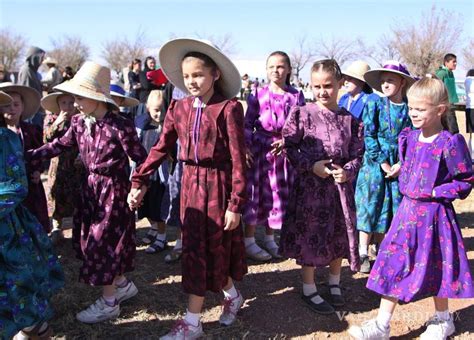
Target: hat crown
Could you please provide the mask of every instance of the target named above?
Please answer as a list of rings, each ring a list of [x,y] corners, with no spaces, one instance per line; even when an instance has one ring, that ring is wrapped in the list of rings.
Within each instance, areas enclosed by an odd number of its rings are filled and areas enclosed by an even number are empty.
[[[365,73],[371,69],[369,65],[365,62],[361,60],[357,60],[350,64],[346,71],[344,72],[343,73],[352,77],[363,80],[363,77]]]
[[[110,69],[106,67],[90,61],[86,61],[83,65],[79,70],[71,81],[72,81],[81,87],[87,88],[87,89],[101,93],[107,96],[110,96]]]
[[[383,67],[384,69],[397,71],[405,74],[409,76],[410,76],[410,74],[406,66],[398,61],[394,60],[388,60],[384,62]]]

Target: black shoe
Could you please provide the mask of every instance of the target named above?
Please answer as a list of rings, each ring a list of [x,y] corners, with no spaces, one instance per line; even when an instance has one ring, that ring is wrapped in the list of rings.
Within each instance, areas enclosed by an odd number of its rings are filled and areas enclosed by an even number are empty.
[[[330,293],[330,304],[335,307],[340,307],[344,306],[345,302],[345,300],[342,294],[342,290],[340,286],[338,285],[329,285]],[[341,294],[334,294],[331,292],[331,288],[339,288],[339,289],[341,292]]]
[[[313,302],[311,299],[316,296],[320,296],[317,292],[308,296],[302,295],[303,302],[304,300],[314,312],[325,315],[335,313],[335,309],[327,301],[323,300],[324,301],[318,304]]]
[[[370,273],[371,267],[369,257],[366,255],[364,255],[360,257],[361,263],[360,269],[360,273],[364,273],[366,274]]]

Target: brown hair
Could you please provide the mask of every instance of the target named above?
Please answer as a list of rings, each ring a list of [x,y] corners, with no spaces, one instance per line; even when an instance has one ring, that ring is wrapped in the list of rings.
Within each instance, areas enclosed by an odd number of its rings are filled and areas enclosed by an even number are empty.
[[[311,73],[317,72],[322,70],[323,71],[332,74],[336,79],[338,81],[342,79],[342,72],[337,62],[333,59],[324,59],[322,60],[317,61],[312,65],[311,69]]]
[[[268,60],[273,56],[278,56],[282,57],[289,68],[290,71],[286,78],[285,83],[286,85],[290,85],[291,76],[292,70],[291,61],[287,53],[286,53],[282,51],[273,51],[268,57],[266,61],[266,64],[268,64]]]
[[[197,52],[189,52],[183,57],[182,62],[186,60],[188,58],[195,58],[201,60],[204,64],[205,67],[211,68],[211,69],[213,76],[217,75],[218,66],[217,65],[212,58],[203,53]]]

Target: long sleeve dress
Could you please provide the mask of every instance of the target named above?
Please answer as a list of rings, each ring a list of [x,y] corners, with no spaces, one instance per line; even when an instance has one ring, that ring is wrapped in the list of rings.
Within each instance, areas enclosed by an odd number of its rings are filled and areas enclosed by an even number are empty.
[[[15,133],[5,128],[0,128],[0,295],[0,339],[11,339],[16,333],[22,329],[51,318],[53,313],[50,301],[51,296],[59,290],[64,284],[63,272],[57,258],[52,251],[52,245],[42,226],[31,212],[22,205],[28,191],[26,172],[23,157],[23,147],[19,138]]]
[[[40,148],[29,152],[32,160],[49,159],[77,147],[87,171],[87,176],[82,184],[82,195],[74,218],[73,243],[78,255],[83,261],[80,271],[80,280],[91,285],[111,285],[116,276],[134,270],[135,244],[135,214],[129,209],[126,199],[130,188],[129,173],[129,157],[139,165],[146,159],[146,152],[139,141],[132,121],[108,111],[103,119],[99,120],[88,129],[84,115],[75,115],[71,121],[71,126],[65,134]]]
[[[64,218],[73,216],[78,204],[78,197],[80,197],[81,185],[85,171],[83,164],[78,158],[79,152],[77,148],[72,148],[51,160],[48,175],[48,188],[49,186],[48,204],[51,214],[54,219],[59,221]],[[45,119],[43,132],[44,142],[51,142],[55,139],[64,135],[70,126],[70,121],[66,121],[58,125],[53,125],[59,114],[48,113]]]
[[[283,131],[286,153],[297,173],[291,193],[286,217],[283,224],[280,245],[281,255],[296,259],[297,264],[304,266],[321,267],[329,265],[331,261],[341,257],[350,259],[351,270],[358,270],[359,262],[357,237],[355,227],[355,212],[354,191],[351,182],[356,176],[361,164],[363,152],[363,126],[346,109],[340,109],[335,112],[323,109],[316,104],[309,104],[303,107],[293,107]],[[346,171],[348,180],[344,183],[336,184],[332,176],[324,179],[313,173],[312,168],[315,162],[331,158],[334,164],[338,164]]]
[[[399,191],[397,179],[385,179],[385,173],[380,166],[384,161],[392,165],[398,162],[398,136],[403,129],[412,126],[408,113],[408,107],[406,103],[400,104],[391,103],[388,98],[374,98],[368,101],[363,111],[362,117],[364,125],[364,133],[365,151],[362,166],[357,178],[355,198],[357,205],[357,230],[369,233],[386,233],[402,198]]]
[[[465,199],[471,191],[474,178],[470,154],[464,139],[460,134],[452,135],[447,131],[443,131],[432,143],[419,142],[420,130],[411,131],[407,129],[400,134],[400,158],[402,165],[399,183],[403,199],[382,244],[367,283],[368,288],[382,295],[393,297],[406,302],[430,296],[445,298],[474,298],[474,287],[462,236],[452,203],[456,199]]]
[[[265,226],[274,229],[281,229],[282,224],[288,202],[289,191],[293,181],[293,168],[284,154],[276,155],[271,154],[272,148],[271,144],[276,141],[282,139],[281,131],[286,121],[290,108],[295,105],[304,106],[304,94],[292,87],[287,87],[285,94],[273,94],[268,85],[252,93],[247,100],[248,107],[245,117],[245,136],[247,149],[253,154],[253,163],[247,172],[247,188],[248,200],[244,210],[243,218],[245,223],[251,225]]]
[[[241,225],[232,231],[223,231],[225,210],[241,213],[245,200],[246,181],[244,172],[245,163],[244,119],[242,106],[236,99],[226,100],[216,92],[202,111],[201,120],[196,119],[197,109],[193,107],[193,98],[189,97],[178,101],[173,101],[168,110],[159,142],[152,148],[146,161],[132,177],[132,187],[139,188],[147,183],[149,177],[173,150],[178,139],[181,146],[178,159],[184,163],[181,192],[181,215],[183,242],[182,269],[182,281],[184,292],[204,297],[206,290],[220,292],[227,282],[229,276],[236,280],[241,280],[247,271]]]

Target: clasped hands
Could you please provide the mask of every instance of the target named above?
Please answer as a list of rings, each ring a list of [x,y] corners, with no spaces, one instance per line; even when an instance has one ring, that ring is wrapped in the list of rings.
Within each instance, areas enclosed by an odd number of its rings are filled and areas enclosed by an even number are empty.
[[[395,163],[395,164],[391,166],[388,162],[385,162],[380,165],[385,174],[385,178],[388,179],[392,179],[398,177],[401,167],[399,163]]]
[[[313,173],[322,178],[326,178],[332,176],[336,183],[343,183],[348,180],[347,173],[340,165],[333,163],[331,159],[325,159],[327,160],[322,160],[315,162],[312,168]]]

